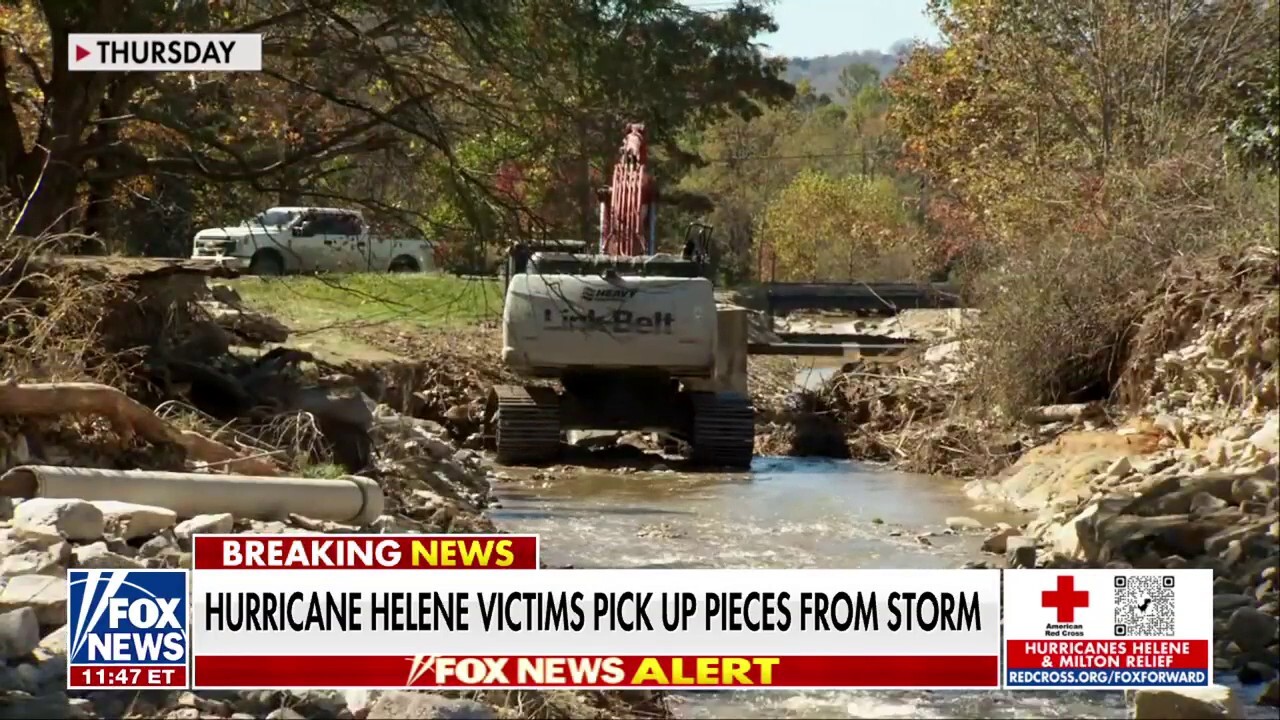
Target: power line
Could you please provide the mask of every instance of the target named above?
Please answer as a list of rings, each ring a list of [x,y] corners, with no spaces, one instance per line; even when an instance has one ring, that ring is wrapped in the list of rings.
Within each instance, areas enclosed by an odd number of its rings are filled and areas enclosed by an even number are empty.
[[[889,147],[864,151],[850,152],[801,154],[795,155],[752,155],[716,158],[704,158],[704,162],[713,163],[727,163],[758,160],[768,161],[775,160],[796,160],[819,159],[852,158],[890,155],[894,152]]]

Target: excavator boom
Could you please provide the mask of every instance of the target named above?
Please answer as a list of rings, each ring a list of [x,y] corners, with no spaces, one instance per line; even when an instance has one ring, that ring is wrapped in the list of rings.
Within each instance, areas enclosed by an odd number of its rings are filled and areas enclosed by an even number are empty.
[[[600,254],[620,256],[634,256],[653,255],[656,251],[656,184],[647,167],[647,146],[644,123],[631,123],[627,127],[618,162],[614,165],[611,185],[601,191],[601,227]]]

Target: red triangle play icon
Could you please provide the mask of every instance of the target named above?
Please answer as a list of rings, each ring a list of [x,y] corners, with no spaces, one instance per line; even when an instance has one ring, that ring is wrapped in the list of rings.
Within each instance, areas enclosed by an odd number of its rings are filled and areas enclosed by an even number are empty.
[[[79,45],[75,45],[76,57],[76,61],[82,60],[89,55],[90,55],[90,51]]]

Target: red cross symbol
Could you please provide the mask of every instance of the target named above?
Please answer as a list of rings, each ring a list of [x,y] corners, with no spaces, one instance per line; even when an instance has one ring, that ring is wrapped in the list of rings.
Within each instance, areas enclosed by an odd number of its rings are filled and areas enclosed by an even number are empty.
[[[1074,622],[1075,609],[1089,606],[1089,595],[1088,591],[1074,589],[1074,578],[1070,576],[1058,576],[1056,590],[1047,590],[1042,592],[1042,606],[1046,608],[1055,608],[1057,612],[1057,622],[1062,623]]]

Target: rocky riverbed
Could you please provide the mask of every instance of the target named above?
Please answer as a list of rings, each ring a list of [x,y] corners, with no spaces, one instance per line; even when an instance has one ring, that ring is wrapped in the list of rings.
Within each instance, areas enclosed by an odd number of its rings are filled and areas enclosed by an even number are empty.
[[[968,477],[967,494],[984,509],[1024,512],[1027,520],[991,531],[983,546],[1013,567],[1209,568],[1214,571],[1214,659],[1219,678],[1236,683],[1261,705],[1280,705],[1280,579],[1280,478],[1277,473],[1280,427],[1280,279],[1275,248],[1256,248],[1212,266],[1170,274],[1161,303],[1154,303],[1129,340],[1120,379],[1108,399],[1033,408],[1016,417],[974,410],[977,389],[970,381],[982,350],[962,326],[940,328],[921,349],[896,366],[841,366],[817,389],[794,395],[774,413],[764,433],[791,446],[814,444],[804,433],[836,433],[850,456],[911,470]],[[1138,718],[1238,717],[1243,711],[1233,693],[1221,688],[1209,692],[1139,692],[1133,702]]]
[[[489,472],[476,452],[452,446],[444,429],[431,421],[402,416],[383,405],[373,409],[380,460],[368,474],[380,480],[386,501],[386,513],[364,528],[291,515],[274,520],[238,518],[226,513],[181,517],[168,508],[113,501],[89,501],[71,498],[35,498],[19,501],[0,497],[0,718],[269,718],[273,720],[340,718],[402,718],[595,717],[662,713],[662,703],[648,695],[627,698],[603,693],[508,693],[449,695],[415,692],[340,691],[150,692],[67,691],[67,568],[189,568],[193,533],[255,532],[260,533],[416,533],[493,532],[484,511],[489,502]],[[14,459],[35,465],[48,461],[43,455],[25,455]],[[59,456],[70,451],[50,446],[41,451]]]

